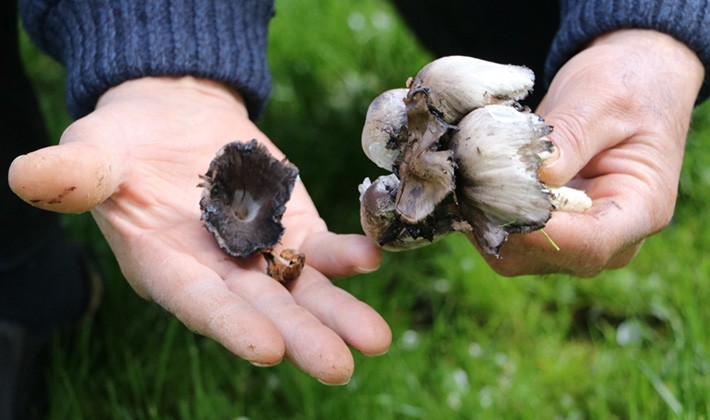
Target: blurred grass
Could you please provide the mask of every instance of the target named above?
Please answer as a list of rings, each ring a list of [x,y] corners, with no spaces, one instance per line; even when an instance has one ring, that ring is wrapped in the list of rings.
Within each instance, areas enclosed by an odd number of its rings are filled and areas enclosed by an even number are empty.
[[[266,370],[234,358],[216,343],[193,334],[154,305],[138,299],[123,280],[107,246],[87,214],[64,219],[75,236],[90,245],[100,257],[109,284],[104,303],[95,321],[77,337],[57,336],[52,351],[50,418],[256,418],[483,418],[708,418],[710,414],[710,305],[710,224],[705,216],[710,205],[710,103],[696,110],[689,139],[674,222],[665,231],[650,238],[629,268],[604,273],[592,281],[561,276],[502,278],[492,272],[464,239],[456,235],[422,250],[385,256],[381,271],[340,281],[340,285],[378,310],[391,325],[395,339],[389,354],[371,359],[355,353],[356,373],[345,387],[326,387],[286,363]],[[301,169],[302,176],[328,225],[337,232],[359,232],[356,185],[365,177],[379,174],[359,149],[359,135],[367,105],[380,91],[399,86],[431,57],[418,46],[386,2],[375,0],[354,2],[277,0],[277,17],[272,21],[269,58],[275,80],[270,107],[259,125]],[[70,121],[63,107],[63,69],[23,40],[23,53],[55,139]]]

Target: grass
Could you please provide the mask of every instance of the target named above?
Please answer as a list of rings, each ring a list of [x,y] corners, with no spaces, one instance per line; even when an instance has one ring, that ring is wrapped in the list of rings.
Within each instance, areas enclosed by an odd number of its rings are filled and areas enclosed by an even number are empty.
[[[348,386],[326,387],[286,363],[269,369],[256,368],[232,356],[215,343],[191,333],[172,317],[136,296],[122,278],[109,249],[88,215],[66,217],[67,227],[99,255],[108,283],[104,304],[93,322],[77,336],[59,336],[52,342],[50,380],[50,418],[137,418],[363,419],[414,418],[710,418],[710,258],[710,226],[705,215],[710,205],[710,104],[697,109],[689,139],[674,222],[665,231],[650,238],[629,267],[604,273],[591,281],[561,276],[506,278],[495,275],[464,238],[455,235],[422,250],[386,255],[380,271],[338,282],[342,286],[378,310],[390,324],[395,338],[388,355],[370,359],[355,353],[356,372]],[[380,91],[400,85],[431,57],[420,49],[387,4],[377,0],[355,2],[279,0],[272,26],[269,57],[274,76],[273,98],[260,126],[294,160],[329,226],[339,232],[359,232],[356,186],[363,178],[378,174],[359,148],[359,133],[368,103]],[[23,51],[55,139],[70,120],[63,108],[62,69],[32,48],[25,38]]]

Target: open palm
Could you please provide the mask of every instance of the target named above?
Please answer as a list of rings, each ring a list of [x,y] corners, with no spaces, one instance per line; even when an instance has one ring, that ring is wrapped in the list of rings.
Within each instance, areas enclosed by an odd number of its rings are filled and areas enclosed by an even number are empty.
[[[288,290],[265,274],[265,263],[261,257],[241,261],[227,256],[201,224],[199,210],[200,189],[196,187],[218,148],[231,141],[258,139],[280,160],[284,155],[249,121],[239,96],[218,84],[194,79],[143,79],[124,83],[104,94],[93,113],[71,125],[64,133],[60,145],[19,158],[11,168],[10,183],[19,196],[37,206],[61,212],[80,212],[90,209],[110,245],[127,280],[139,295],[157,302],[193,330],[217,340],[235,354],[257,365],[275,365],[285,355],[296,365],[325,383],[346,383],[353,371],[353,361],[348,344],[368,355],[386,352],[392,336],[385,322],[374,310],[334,285],[327,278],[375,270],[379,263],[379,250],[363,236],[331,234],[318,214],[302,183],[297,182],[283,220],[286,231],[281,241],[285,248],[297,248],[306,254],[307,264],[301,276]]]

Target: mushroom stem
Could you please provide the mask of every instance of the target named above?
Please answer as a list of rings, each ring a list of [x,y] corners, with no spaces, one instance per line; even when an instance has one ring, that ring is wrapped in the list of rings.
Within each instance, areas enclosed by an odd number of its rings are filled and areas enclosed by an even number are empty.
[[[583,191],[568,187],[560,187],[558,188],[549,188],[550,199],[555,208],[556,211],[574,212],[581,213],[592,207],[592,199]]]

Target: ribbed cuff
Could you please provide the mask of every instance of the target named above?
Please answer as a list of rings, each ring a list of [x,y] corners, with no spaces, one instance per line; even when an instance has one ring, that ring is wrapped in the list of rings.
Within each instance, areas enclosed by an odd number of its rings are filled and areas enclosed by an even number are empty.
[[[78,119],[92,111],[98,99],[106,90],[125,81],[148,76],[192,76],[224,83],[236,89],[244,97],[250,117],[255,119],[262,112],[270,93],[271,81],[266,55],[268,23],[273,15],[273,0],[97,0],[90,2],[82,0],[30,0],[21,2],[21,12],[25,26],[32,39],[42,48],[65,64],[67,68],[67,101],[71,114]]]
[[[553,43],[545,65],[545,82],[547,86],[561,66],[575,54],[582,50],[586,44],[603,34],[614,30],[628,28],[651,29],[666,33],[684,43],[696,53],[705,67],[705,79],[696,103],[702,102],[710,96],[710,9],[706,1],[695,0],[562,0],[561,25]]]

